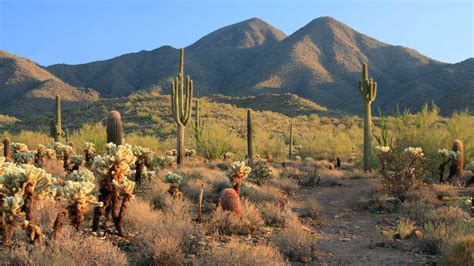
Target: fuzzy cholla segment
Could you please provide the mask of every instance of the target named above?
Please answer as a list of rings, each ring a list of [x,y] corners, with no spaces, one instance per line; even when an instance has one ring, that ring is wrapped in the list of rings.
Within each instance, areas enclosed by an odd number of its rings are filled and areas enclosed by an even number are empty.
[[[131,146],[127,144],[117,146],[110,142],[107,146],[107,154],[103,156],[96,156],[93,163],[92,167],[92,171],[97,175],[100,180],[107,178],[113,168],[115,168],[115,171],[120,171],[120,176],[125,177],[131,175],[132,171],[130,165],[135,164],[136,158],[133,154]],[[116,174],[114,171],[112,174]]]
[[[386,146],[377,146],[376,145],[375,150],[378,155],[383,155],[389,153],[391,151],[390,147]]]
[[[95,144],[90,142],[85,142],[84,147],[84,152],[91,154],[94,154],[96,150],[95,148]]]
[[[167,172],[163,177],[163,181],[164,183],[175,184],[180,184],[183,178],[183,176],[179,174],[171,172]]]
[[[405,153],[410,155],[414,157],[423,158],[424,156],[422,149],[423,148],[417,147],[409,147],[404,150]]]
[[[65,199],[72,205],[76,204],[82,206],[89,204],[97,206],[102,206],[102,203],[97,201],[93,193],[95,186],[95,180],[94,176],[92,172],[86,169],[82,169],[81,171],[74,171],[68,176],[70,180],[65,181],[64,185],[60,186],[56,186],[56,198]]]
[[[251,168],[245,165],[245,162],[236,161],[231,164],[229,170],[227,171],[227,175],[231,181],[231,182],[235,183],[237,178],[241,180],[247,178],[251,171]]]
[[[446,149],[439,149],[438,152],[439,155],[445,159],[450,159],[455,161],[459,161],[461,157],[461,152],[459,151],[454,151]]]
[[[45,196],[49,196],[51,193],[51,184],[55,183],[56,181],[51,175],[47,173],[42,169],[36,167],[32,165],[18,165],[10,163],[4,163],[0,172],[3,172],[0,178],[0,194],[12,196],[16,194],[23,196],[24,191],[25,187],[29,184],[33,187],[35,194],[41,197]]]

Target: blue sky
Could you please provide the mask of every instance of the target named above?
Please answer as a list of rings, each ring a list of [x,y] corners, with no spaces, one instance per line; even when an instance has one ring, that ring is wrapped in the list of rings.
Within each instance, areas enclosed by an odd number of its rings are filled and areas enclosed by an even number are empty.
[[[164,45],[171,45],[175,47],[184,47],[191,44],[207,34],[221,27],[253,17],[259,17],[289,35],[315,18],[322,16],[332,16],[359,31],[387,43],[409,47],[440,61],[454,63],[474,56],[474,37],[473,28],[474,5],[472,0],[399,0],[351,0],[313,1],[293,0],[203,0],[199,1],[183,0],[149,1],[143,0],[83,0],[0,0],[0,49],[31,59],[42,65],[61,63],[75,64],[111,58],[125,53],[154,49]]]

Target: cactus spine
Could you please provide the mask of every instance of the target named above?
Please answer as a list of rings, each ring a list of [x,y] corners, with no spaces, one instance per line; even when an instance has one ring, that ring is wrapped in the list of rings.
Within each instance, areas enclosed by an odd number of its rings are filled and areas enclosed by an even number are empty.
[[[7,137],[6,137],[3,142],[4,148],[3,147],[4,151],[4,156],[6,161],[9,162],[10,160],[10,148],[11,140]]]
[[[177,146],[177,164],[181,164],[183,160],[184,156],[184,138],[185,128],[189,121],[191,116],[192,110],[193,82],[189,76],[187,76],[187,82],[185,81],[184,72],[184,50],[183,47],[180,51],[180,71],[175,79],[172,84],[171,89],[171,99],[172,103],[171,105],[172,109],[173,117],[178,127]],[[186,96],[184,95],[185,83],[187,84],[186,91]]]
[[[51,120],[51,125],[50,123],[52,137],[53,137],[55,142],[61,142],[63,134],[65,133],[62,131],[62,127],[61,108],[61,100],[59,95],[57,95],[55,99],[55,112],[56,110],[55,118],[55,122]]]
[[[119,112],[117,111],[111,111],[109,114],[106,125],[107,137],[107,143],[113,143],[117,145],[118,146],[123,144],[123,129],[122,125],[121,116]]]
[[[252,126],[252,120],[251,111],[249,108],[247,111],[247,142],[248,154],[247,156],[250,163],[253,159],[253,145]]]
[[[289,140],[289,160],[292,160],[293,156],[293,124],[291,121],[290,125]]]
[[[368,71],[368,65],[363,63],[362,79],[359,83],[359,89],[363,99],[365,115],[364,118],[364,170],[366,171],[370,170],[371,145],[371,106],[372,102],[376,99],[377,89],[377,84],[371,77],[369,80]]]

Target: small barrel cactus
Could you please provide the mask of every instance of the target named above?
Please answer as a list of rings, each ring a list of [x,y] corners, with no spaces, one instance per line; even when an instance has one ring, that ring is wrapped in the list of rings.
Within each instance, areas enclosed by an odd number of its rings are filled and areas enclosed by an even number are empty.
[[[457,177],[461,177],[463,175],[464,169],[464,153],[463,142],[462,144],[461,140],[454,140],[451,151],[452,150],[454,152],[459,152],[460,154],[459,158],[457,160],[453,160],[452,163],[452,167],[454,172]]]
[[[3,142],[4,148],[3,146],[4,152],[4,156],[6,159],[6,161],[10,161],[10,145],[11,143],[10,138],[6,137]]]

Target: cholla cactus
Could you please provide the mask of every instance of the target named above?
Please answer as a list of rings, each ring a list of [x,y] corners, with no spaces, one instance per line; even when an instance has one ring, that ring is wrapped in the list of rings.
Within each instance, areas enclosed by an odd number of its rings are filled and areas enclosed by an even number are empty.
[[[466,170],[470,170],[474,172],[474,161],[469,162],[471,163],[466,164],[465,168]]]
[[[53,185],[56,181],[52,176],[43,170],[32,165],[21,164],[17,165],[12,163],[3,163],[4,159],[0,160],[1,165],[0,170],[0,200],[1,204],[0,214],[4,237],[4,243],[7,244],[11,241],[13,234],[12,229],[17,222],[25,223],[24,229],[29,231],[31,240],[35,243],[40,243],[42,239],[42,234],[40,229],[32,223],[34,220],[33,211],[33,207],[36,200],[49,197],[53,194]]]
[[[70,161],[71,164],[72,162],[72,167],[69,167],[68,165],[68,172],[78,171],[84,160],[83,156],[79,155],[72,155]]]
[[[424,156],[422,149],[419,147],[413,148],[415,147],[409,147],[405,149],[404,152],[409,155],[414,157],[423,158]]]
[[[90,164],[96,151],[95,148],[95,144],[90,142],[86,142],[85,144],[84,151],[85,160],[86,164]]]
[[[191,157],[196,155],[196,150],[192,149],[184,149],[184,153],[185,157]]]
[[[81,171],[74,171],[68,176],[69,180],[65,181],[63,185],[55,187],[55,195],[57,199],[65,199],[68,203],[68,207],[60,211],[57,216],[54,226],[55,236],[61,228],[65,221],[66,217],[69,217],[69,219],[76,229],[79,229],[80,225],[84,219],[85,215],[89,209],[89,206],[103,207],[103,202],[97,202],[96,198],[93,194],[95,186],[95,178],[92,172],[86,169],[82,169]]]
[[[183,176],[179,174],[171,172],[167,172],[163,177],[163,181],[164,183],[180,185],[179,184],[182,182]]]
[[[132,149],[134,155],[137,159],[135,163],[134,170],[135,168],[135,181],[138,187],[139,185],[140,187],[142,179],[144,179],[150,175],[147,171],[147,167],[150,167],[151,165],[153,153],[151,149],[142,147],[140,146],[134,146]],[[144,175],[147,173],[147,176]]]
[[[381,156],[382,155],[387,154],[391,151],[390,147],[386,146],[377,146],[376,145],[375,150],[377,154],[377,155]]]
[[[238,180],[242,180],[246,178],[249,174],[251,170],[251,168],[245,165],[245,162],[236,161],[231,164],[228,171],[227,170],[227,175],[231,181],[231,182],[235,184]]]
[[[26,144],[15,142],[16,143],[12,143],[11,142],[10,147],[13,153],[13,155],[18,152],[24,152],[28,151],[28,148]]]
[[[174,157],[166,155],[167,156],[160,156],[156,157],[155,161],[158,166],[162,168],[171,167],[173,163],[174,159]]]
[[[37,152],[35,151],[20,151],[22,152],[18,152],[14,153],[14,161],[19,164],[31,164],[35,163],[35,160]]]
[[[170,189],[169,187],[168,193],[175,198],[182,198],[182,194],[179,190],[178,185],[182,182],[183,176],[179,174],[171,172],[167,172],[163,177],[163,182],[166,183],[170,184]]]
[[[115,226],[120,235],[124,234],[121,222],[126,210],[127,204],[131,198],[135,183],[126,178],[132,174],[131,166],[136,162],[136,158],[133,154],[132,148],[129,144],[116,146],[115,144],[109,143],[107,146],[107,154],[102,156],[96,156],[93,161],[92,170],[96,174],[100,184],[100,192],[99,201],[104,202],[104,207],[96,207],[94,212],[93,231],[97,231],[99,226],[100,218],[104,214],[108,217],[109,213],[103,213],[107,210],[111,211]]]

